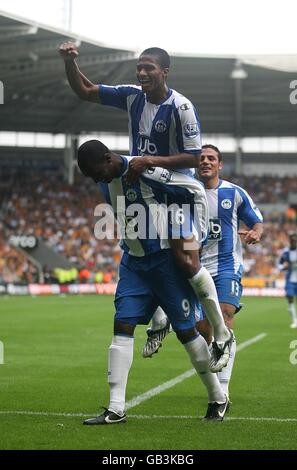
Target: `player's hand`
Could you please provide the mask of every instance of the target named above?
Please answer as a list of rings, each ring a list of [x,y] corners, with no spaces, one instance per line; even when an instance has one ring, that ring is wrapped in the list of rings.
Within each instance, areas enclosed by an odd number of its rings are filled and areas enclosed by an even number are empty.
[[[258,233],[254,230],[239,230],[238,233],[241,237],[242,235],[244,240],[248,245],[252,244],[255,244],[260,242],[260,237]]]
[[[126,176],[126,180],[127,184],[132,184],[136,182],[141,174],[148,168],[151,166],[147,157],[137,157],[132,159],[129,163],[129,168]]]
[[[71,42],[68,42],[61,44],[59,50],[60,55],[64,61],[72,61],[76,58],[77,58],[79,54],[78,49],[75,43]]]

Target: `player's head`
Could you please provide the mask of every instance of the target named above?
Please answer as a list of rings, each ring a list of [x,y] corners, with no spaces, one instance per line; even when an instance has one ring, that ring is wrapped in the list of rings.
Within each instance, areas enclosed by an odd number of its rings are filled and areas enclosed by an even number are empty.
[[[109,149],[101,142],[97,140],[90,140],[81,145],[78,150],[77,161],[80,169],[84,176],[92,178],[96,182],[103,182],[110,183],[116,175],[116,171],[113,158],[116,154],[111,153]]]
[[[222,155],[219,149],[215,146],[211,144],[203,145],[199,161],[198,173],[201,180],[204,181],[219,177],[219,172],[223,168]]]
[[[167,76],[169,72],[170,64],[170,58],[168,53],[164,50],[160,48],[156,47],[152,47],[145,50],[140,54],[137,64],[136,71],[136,76],[142,87],[142,90],[146,93],[153,91],[161,86],[164,86]]]
[[[290,248],[292,249],[296,249],[297,247],[297,232],[293,231],[292,231],[288,233],[288,235],[290,243]]]

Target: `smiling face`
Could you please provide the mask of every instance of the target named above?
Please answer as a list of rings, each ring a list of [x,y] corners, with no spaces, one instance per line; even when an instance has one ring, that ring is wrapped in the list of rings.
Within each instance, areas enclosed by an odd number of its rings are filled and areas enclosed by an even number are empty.
[[[169,72],[169,68],[162,68],[154,56],[147,55],[143,55],[139,57],[136,69],[136,75],[144,93],[152,93],[158,91],[163,92],[165,89],[167,92],[166,79]]]
[[[210,148],[203,148],[200,157],[198,170],[199,178],[205,183],[209,182],[213,180],[218,182],[219,176],[219,172],[222,168],[223,164],[219,159],[219,155],[214,149]]]

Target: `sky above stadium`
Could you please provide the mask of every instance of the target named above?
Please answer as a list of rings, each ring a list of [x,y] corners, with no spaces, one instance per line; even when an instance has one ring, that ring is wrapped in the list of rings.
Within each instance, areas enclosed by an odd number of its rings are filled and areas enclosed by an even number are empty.
[[[72,31],[113,47],[127,48],[138,52],[147,47],[154,46],[163,47],[171,53],[182,53],[196,55],[291,54],[296,54],[296,44],[294,32],[297,15],[297,0],[284,0],[280,1],[270,0],[210,0],[188,0],[184,2],[174,2],[170,0],[150,0],[144,3],[137,0],[114,0],[110,2],[95,0],[52,0],[48,2],[37,0],[0,0],[0,10],[5,11],[56,27],[63,28],[70,24]],[[67,13],[70,4],[72,4],[72,16],[70,21]]]

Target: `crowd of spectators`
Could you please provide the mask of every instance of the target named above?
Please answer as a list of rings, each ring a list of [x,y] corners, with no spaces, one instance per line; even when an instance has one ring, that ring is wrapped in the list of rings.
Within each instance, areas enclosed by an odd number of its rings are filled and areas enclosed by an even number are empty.
[[[262,176],[252,175],[229,175],[227,179],[240,186],[245,189],[258,204],[261,203],[272,204],[287,203],[289,194],[296,192],[297,176],[288,176],[280,177],[264,175]]]
[[[72,276],[67,272],[44,269],[44,282],[79,282],[83,283],[116,281],[121,252],[117,240],[112,235],[108,239],[98,240],[94,234],[96,219],[94,212],[95,207],[103,201],[100,191],[93,182],[76,173],[74,185],[67,184],[63,179],[62,171],[38,171],[28,170],[7,173],[0,181],[0,194],[2,202],[0,216],[5,231],[0,229],[0,282],[34,282],[37,276],[36,269],[25,256],[7,243],[8,236],[12,234],[34,235],[51,247],[54,251],[68,260],[72,267]],[[278,278],[277,260],[282,250],[287,244],[287,232],[292,229],[296,229],[296,211],[292,209],[280,213],[275,211],[265,214],[266,224],[262,244],[249,247],[244,246],[245,268],[245,275],[249,277],[263,277],[270,280]],[[290,193],[294,192],[297,185],[297,177],[278,178],[269,176],[259,177],[232,176],[227,179],[245,188],[257,203],[273,204],[287,201]],[[109,235],[113,234],[113,224],[108,227]]]
[[[15,284],[26,284],[33,283],[37,282],[39,277],[37,268],[31,263],[25,255],[7,243],[4,237],[3,227],[0,221],[0,284],[6,284],[10,283]]]
[[[6,240],[10,234],[18,234],[35,235],[38,239],[42,240],[61,256],[65,257],[78,272],[77,282],[92,282],[96,279],[101,279],[101,272],[103,277],[102,283],[108,280],[117,280],[117,268],[120,260],[121,252],[116,239],[97,240],[94,234],[94,228],[96,221],[94,210],[97,205],[103,202],[102,195],[95,185],[78,174],[75,175],[75,182],[72,186],[64,182],[62,174],[55,172],[44,172],[41,177],[39,172],[30,172],[26,171],[25,174],[19,173],[8,175],[1,182],[0,188],[2,204],[1,213],[1,219],[6,231]],[[45,269],[45,280],[51,282],[60,278],[54,271],[49,272]]]

